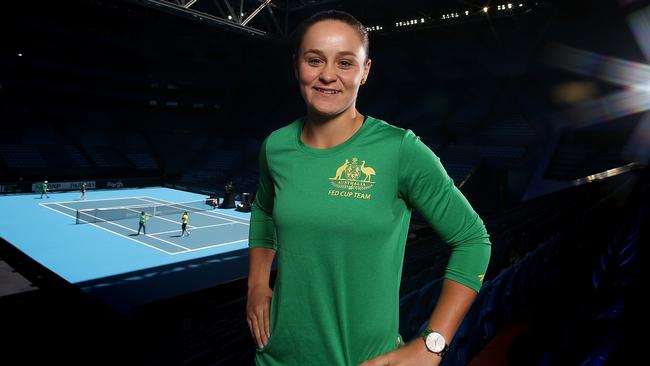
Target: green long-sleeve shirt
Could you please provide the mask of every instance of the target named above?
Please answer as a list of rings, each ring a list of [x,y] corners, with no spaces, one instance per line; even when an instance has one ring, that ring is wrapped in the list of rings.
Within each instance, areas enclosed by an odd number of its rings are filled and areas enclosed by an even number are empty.
[[[277,252],[278,268],[270,314],[270,337],[266,347],[255,355],[257,365],[354,365],[397,348],[399,313],[399,289],[405,247],[412,207],[421,212],[436,231],[452,248],[445,277],[478,291],[490,257],[489,237],[481,220],[444,170],[438,157],[412,132],[368,116],[359,130],[346,141],[332,148],[317,149],[303,143],[300,138],[305,117],[272,132],[261,145],[259,186],[252,208],[248,247],[274,248]]]

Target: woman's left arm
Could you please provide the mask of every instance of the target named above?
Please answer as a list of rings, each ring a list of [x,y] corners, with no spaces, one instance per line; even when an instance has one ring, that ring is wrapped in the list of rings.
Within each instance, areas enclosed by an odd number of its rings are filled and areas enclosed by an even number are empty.
[[[478,293],[490,258],[491,246],[488,233],[481,219],[447,174],[438,157],[410,130],[406,131],[400,148],[399,187],[399,197],[405,201],[409,207],[415,208],[422,214],[437,233],[451,248],[451,252],[445,273],[442,292],[432,313],[428,324],[430,329],[443,335],[447,343],[449,344]],[[442,357],[429,351],[425,345],[423,338],[418,335],[415,339],[399,349],[364,362],[362,366],[392,365],[416,365],[421,366],[437,365]]]
[[[445,279],[443,285],[441,294],[428,322],[428,327],[442,334],[448,340],[452,339],[470,307],[477,295],[477,292],[470,288],[451,280]],[[412,341],[396,350],[363,362],[360,366],[437,366],[443,358],[427,350],[424,340],[421,336],[417,336]]]

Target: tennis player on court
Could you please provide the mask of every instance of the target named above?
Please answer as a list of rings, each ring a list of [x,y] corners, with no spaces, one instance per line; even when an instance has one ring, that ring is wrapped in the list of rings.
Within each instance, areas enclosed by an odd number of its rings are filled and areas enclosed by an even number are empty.
[[[143,230],[144,235],[146,235],[146,224],[148,220],[148,215],[143,211],[142,211],[139,217],[139,226],[137,235],[140,235],[140,230]]]
[[[86,190],[87,187],[86,182],[83,182],[81,186],[81,195],[80,199],[83,200],[85,200]]]
[[[187,229],[187,228],[189,217],[188,213],[189,212],[185,211],[182,216],[181,220],[182,224],[182,232],[181,237],[183,237],[186,233],[188,237],[190,234],[190,233]]]
[[[46,180],[41,184],[40,189],[41,187],[41,194],[40,198],[42,199],[44,194],[47,197],[45,198],[49,198],[48,191],[48,181]]]
[[[316,14],[297,28],[294,49],[295,73],[306,108],[306,116],[272,132],[262,143],[259,160],[260,176],[249,227],[250,266],[248,282],[247,321],[257,349],[255,360],[256,365],[280,366],[303,365],[438,365],[481,286],[489,259],[491,246],[484,224],[445,171],[438,158],[412,131],[360,113],[355,107],[358,90],[368,79],[371,64],[367,30],[359,21],[347,13],[329,11]],[[413,207],[422,213],[451,250],[441,294],[424,332],[404,345],[399,334],[399,289],[407,234]],[[277,252],[278,269],[274,290],[269,287],[270,267]]]

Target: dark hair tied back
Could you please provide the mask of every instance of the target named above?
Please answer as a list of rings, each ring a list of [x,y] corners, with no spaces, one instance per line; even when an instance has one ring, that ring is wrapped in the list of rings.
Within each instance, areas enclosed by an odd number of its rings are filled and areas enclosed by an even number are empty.
[[[318,22],[325,20],[338,20],[353,27],[358,34],[362,42],[366,55],[366,62],[369,57],[369,38],[367,29],[360,21],[350,14],[346,12],[335,10],[324,11],[318,12],[302,22],[295,30],[292,39],[292,50],[294,59],[298,57],[301,44],[305,34],[309,27]]]

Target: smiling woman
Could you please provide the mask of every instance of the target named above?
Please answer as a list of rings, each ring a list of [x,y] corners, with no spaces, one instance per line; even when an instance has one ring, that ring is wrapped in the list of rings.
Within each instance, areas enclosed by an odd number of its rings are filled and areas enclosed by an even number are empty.
[[[252,208],[249,231],[250,263],[248,283],[247,322],[258,349],[255,359],[256,365],[387,365],[401,362],[414,365],[437,365],[480,287],[490,255],[490,243],[483,223],[442,167],[438,158],[414,133],[376,118],[361,115],[355,107],[358,91],[368,78],[371,66],[366,28],[350,14],[329,10],[310,17],[296,31],[294,70],[307,111],[307,115],[271,133],[262,143],[259,160],[259,185]],[[412,208],[418,209],[452,248],[443,290],[424,336],[404,345],[399,332],[399,288],[406,241]],[[277,251],[278,269],[274,290],[269,287],[270,270]]]
[[[328,13],[321,13],[322,19],[314,19],[310,26],[303,25],[297,31],[298,42],[294,46],[295,75],[299,82],[300,90],[307,107],[308,119],[301,137],[305,143],[320,148],[325,148],[334,146],[348,139],[363,124],[363,117],[356,109],[356,101],[359,89],[366,81],[371,67],[371,61],[368,54],[369,44],[367,30],[355,19],[341,14],[339,19],[326,18]]]

